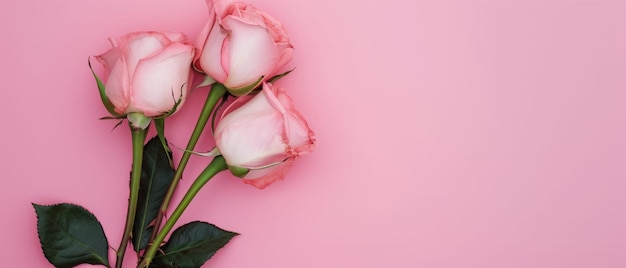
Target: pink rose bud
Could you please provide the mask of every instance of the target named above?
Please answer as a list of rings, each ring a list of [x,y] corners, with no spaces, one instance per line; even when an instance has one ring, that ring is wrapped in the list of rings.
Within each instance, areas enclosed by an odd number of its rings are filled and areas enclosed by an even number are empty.
[[[201,50],[194,60],[194,67],[200,71],[205,73],[214,80],[226,86],[231,94],[238,96],[247,94],[262,81],[271,77],[292,59],[293,48],[282,24],[263,12],[248,4],[240,2],[233,2],[229,0],[206,0],[210,10],[209,19],[195,45]]]
[[[312,152],[314,148],[314,134],[303,117],[295,108],[292,100],[283,89],[264,82],[262,91],[255,95],[250,95],[237,98],[224,112],[214,134],[217,148],[223,156],[232,173],[243,178],[244,182],[262,189],[275,181],[283,178],[295,159],[302,155]]]
[[[187,37],[181,33],[141,32],[133,32],[116,39],[110,39],[113,48],[95,58],[104,66],[105,74],[102,80],[105,96],[102,96],[106,106],[113,106],[109,111],[116,117],[126,116],[136,128],[146,128],[151,118],[170,115],[182,104],[188,92],[191,71],[191,64],[194,54],[194,47],[187,42]]]

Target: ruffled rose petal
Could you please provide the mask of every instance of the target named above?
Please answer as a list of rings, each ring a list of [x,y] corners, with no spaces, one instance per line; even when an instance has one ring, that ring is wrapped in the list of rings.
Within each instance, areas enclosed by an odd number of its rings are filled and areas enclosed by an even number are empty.
[[[236,13],[231,14],[237,17],[243,22],[247,24],[260,26],[265,27],[266,27],[265,23],[260,12],[255,8],[253,6],[245,4],[246,3],[240,3],[240,5],[236,5]]]
[[[269,29],[268,31],[272,37],[275,43],[289,43],[288,35],[285,28],[283,24],[276,20],[265,12],[261,11],[257,11],[258,17],[262,20],[264,25]]]
[[[307,154],[314,150],[314,144],[315,140],[313,131],[311,131],[307,123],[301,115],[300,113],[294,110],[290,110],[287,115],[286,126],[287,132],[287,136],[289,140],[290,150],[289,154],[293,156],[299,156]]]
[[[263,189],[276,181],[284,179],[289,171],[293,165],[293,159],[289,159],[280,164],[279,165],[263,169],[255,170],[251,170],[243,179],[244,183],[252,185],[257,188]]]
[[[269,83],[264,83],[263,90],[269,97],[269,101],[273,106],[276,109],[280,111],[284,114],[285,130],[286,131],[285,136],[288,141],[289,147],[287,154],[290,156],[296,156],[307,153],[313,150],[314,139],[313,138],[313,134],[304,118],[295,108],[292,98],[288,96],[283,88]]]
[[[272,74],[276,74],[283,67],[292,60],[294,50],[290,43],[285,43],[283,44],[279,44],[277,45],[278,49],[278,51],[280,51],[279,59],[273,71],[272,70]]]

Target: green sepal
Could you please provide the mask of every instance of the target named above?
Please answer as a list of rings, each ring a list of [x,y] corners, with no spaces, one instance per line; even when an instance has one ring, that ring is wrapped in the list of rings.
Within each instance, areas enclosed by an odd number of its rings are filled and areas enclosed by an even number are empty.
[[[229,171],[235,176],[239,178],[243,178],[244,177],[249,173],[250,169],[241,167],[232,166],[228,166]]]
[[[115,117],[116,118],[123,118],[124,116],[116,112],[114,106],[110,101],[105,91],[105,86],[99,78],[94,71],[92,67],[89,58],[88,60],[88,64],[91,71],[96,81],[99,91],[100,96],[103,104],[109,113]]]
[[[70,268],[82,264],[102,265],[107,267],[111,267],[108,260],[108,242],[100,223],[92,213],[80,206],[66,203],[47,206],[33,204],[37,217],[37,229],[39,238],[43,252],[47,260],[53,265],[58,268]]]
[[[208,260],[220,249],[226,245],[233,237],[238,235],[237,233],[224,230],[212,224],[198,221],[194,221],[180,227],[173,232],[167,243],[162,246],[149,266],[152,268],[167,267],[190,268],[199,268]]]
[[[164,148],[162,143],[159,138],[155,137],[146,143],[143,156],[136,214],[132,232],[132,244],[135,251],[139,251],[147,246],[148,240],[153,230],[153,226],[151,226],[159,211],[161,204],[174,177],[175,171],[171,164],[171,152]]]
[[[228,88],[228,92],[233,95],[238,97],[246,95],[260,85],[264,78],[264,76],[261,76],[257,81],[249,85],[239,88],[236,89]]]
[[[133,112],[135,113],[131,113],[127,114],[127,118],[129,122],[133,129],[144,130],[149,126],[152,119],[151,117],[146,116],[143,114],[139,112]]]
[[[290,73],[295,70],[295,69],[296,68],[292,69],[283,73],[276,75],[272,77],[267,80],[268,83],[272,83],[284,77]]]

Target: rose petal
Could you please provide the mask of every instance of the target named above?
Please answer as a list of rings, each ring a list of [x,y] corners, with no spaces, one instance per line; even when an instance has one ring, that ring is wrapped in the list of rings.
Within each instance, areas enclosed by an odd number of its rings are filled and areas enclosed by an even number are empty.
[[[172,42],[184,43],[185,44],[189,42],[188,38],[187,37],[184,33],[178,32],[161,32]]]
[[[231,31],[230,42],[230,69],[227,80],[223,83],[229,88],[238,88],[243,87],[255,82],[262,76],[266,76],[270,75],[279,60],[279,54],[273,40],[264,27],[244,23],[238,18],[229,15],[223,22],[223,26],[227,29]]]
[[[223,44],[228,35],[229,34],[225,31],[216,23],[211,30],[206,41],[199,59],[200,66],[202,70],[215,80],[223,84],[227,78],[227,74],[222,67],[221,62],[221,53]]]
[[[230,72],[230,38],[225,38],[222,44],[222,45],[220,52],[221,58],[220,63],[222,70],[227,74],[231,73]]]
[[[166,45],[170,42],[164,34],[155,32],[136,32],[125,35],[120,38],[120,50],[126,55],[129,74],[132,78],[137,64],[141,59],[149,57],[161,50]]]
[[[218,21],[226,17],[228,14],[229,9],[235,4],[235,0],[207,0],[207,5],[211,7],[212,13],[214,13],[217,15],[217,19]]]
[[[306,120],[302,117],[300,113],[294,110],[290,110],[287,115],[286,125],[287,133],[288,138],[291,151],[289,153],[295,156],[300,156],[312,152],[314,148],[314,133],[310,129]]]
[[[268,186],[274,182],[278,180],[283,180],[290,169],[293,165],[293,159],[289,159],[279,165],[263,169],[251,170],[243,179],[244,183],[252,185],[257,188],[262,189]]]
[[[262,11],[257,11],[258,17],[262,19],[264,25],[270,30],[268,31],[272,36],[273,40],[277,43],[289,43],[288,36],[285,28],[283,24],[271,16],[267,13]]]
[[[114,107],[116,112],[120,114],[124,114],[127,107],[129,103],[129,80],[128,71],[126,67],[125,57],[120,57],[112,64],[108,78],[105,83],[105,93]],[[106,60],[108,65],[112,59],[109,59]]]
[[[266,165],[280,161],[288,157],[286,151],[288,147],[284,138],[285,128],[283,115],[275,110],[269,103],[265,95],[261,93],[255,96],[242,107],[233,111],[224,117],[219,123],[215,133],[216,141],[217,146],[224,156],[229,165],[250,168],[254,168]],[[249,134],[254,132],[254,136]]]
[[[280,51],[279,59],[273,71],[272,72],[273,74],[278,73],[279,70],[292,60],[293,56],[293,52],[294,50],[290,43],[286,43],[288,44],[280,44],[277,46],[279,51]]]
[[[101,63],[105,70],[105,76],[100,78],[105,80],[109,77],[111,70],[122,55],[121,51],[118,47],[114,47],[102,54],[97,56],[96,57],[96,58],[100,64]]]
[[[185,97],[188,87],[190,67],[193,56],[193,47],[179,43],[171,43],[155,56],[141,60],[138,64],[133,78],[132,85],[133,89],[132,96],[132,105],[136,107],[140,110],[147,116],[158,116],[172,109],[179,97]]]
[[[220,118],[219,117],[220,122],[226,115],[242,106],[246,103],[253,97],[256,95],[252,94],[249,94],[239,97],[235,98],[233,102],[225,108]]]
[[[205,47],[208,36],[213,26],[215,18],[215,14],[212,12],[210,12],[210,16],[207,22],[202,29],[198,36],[198,37],[195,42],[195,47],[202,49]],[[203,51],[198,52],[194,57],[194,68],[199,71],[204,72],[205,72],[202,68],[202,67],[199,60],[201,55],[203,54]]]
[[[243,22],[247,24],[260,26],[266,28],[264,20],[260,12],[256,8],[251,5],[243,3],[240,3],[240,5],[236,5],[236,13],[230,14],[239,18]]]
[[[284,113],[285,127],[287,142],[289,145],[289,150],[287,153],[291,156],[295,156],[308,153],[314,149],[310,146],[314,145],[313,134],[303,116],[296,110],[292,98],[288,96],[283,88],[266,82],[263,87],[263,91],[267,94],[269,102],[273,105],[274,108]]]

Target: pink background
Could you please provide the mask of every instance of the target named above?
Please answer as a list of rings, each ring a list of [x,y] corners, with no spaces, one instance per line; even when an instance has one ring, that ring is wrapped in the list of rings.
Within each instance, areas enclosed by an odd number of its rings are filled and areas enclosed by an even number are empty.
[[[244,184],[225,173],[207,185],[183,216],[182,223],[199,219],[242,233],[204,266],[209,267],[296,267],[300,268],[457,267],[569,267],[626,268],[626,2],[593,0],[481,1],[477,0],[417,1],[324,0],[312,1],[274,0],[249,0],[285,24],[295,46],[294,73],[282,81],[317,134],[317,151],[299,160],[287,179],[261,191]],[[208,16],[203,0],[156,1],[152,0],[3,0],[0,7],[2,108],[2,165],[0,251],[3,267],[50,267],[38,245],[35,215],[30,203],[51,204],[66,201],[83,205],[98,216],[113,248],[118,246],[126,207],[130,161],[130,138],[126,126],[111,130],[115,122],[97,120],[106,114],[87,66],[87,57],[108,50],[107,38],[136,30],[181,30],[194,39]],[[184,146],[207,90],[203,89],[194,91],[184,109],[169,120],[167,136],[175,145]],[[181,186],[187,186],[209,160],[195,157]],[[210,150],[210,136],[206,135],[199,149]],[[129,251],[126,267],[132,267],[136,257]]]

